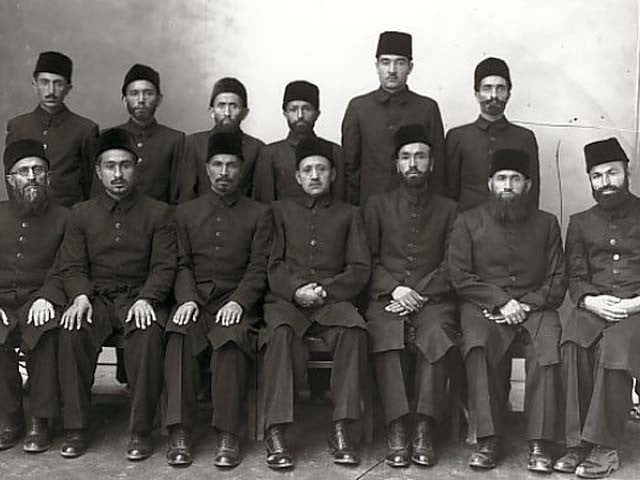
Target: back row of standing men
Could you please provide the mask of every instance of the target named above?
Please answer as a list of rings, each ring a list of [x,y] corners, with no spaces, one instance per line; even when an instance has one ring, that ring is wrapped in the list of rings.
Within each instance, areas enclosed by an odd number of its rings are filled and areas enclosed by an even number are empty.
[[[396,466],[435,464],[433,432],[445,409],[444,390],[456,344],[455,332],[461,328],[471,407],[477,418],[478,445],[469,462],[472,467],[492,469],[500,455],[508,352],[516,339],[529,345],[526,397],[530,470],[552,471],[549,443],[567,437],[568,454],[554,463],[557,470],[604,476],[618,466],[617,453],[630,390],[629,374],[638,370],[630,349],[636,335],[632,320],[639,304],[632,295],[640,278],[632,259],[640,253],[629,216],[637,215],[637,199],[628,192],[626,156],[615,140],[597,142],[584,149],[597,207],[572,219],[568,240],[570,279],[579,291],[574,300],[579,304],[563,335],[564,372],[560,370],[560,325],[556,311],[566,292],[566,274],[559,229],[555,217],[536,209],[539,187],[537,148],[532,131],[508,123],[503,114],[512,87],[508,68],[500,59],[486,59],[476,67],[474,86],[482,113],[476,122],[450,131],[445,142],[437,103],[407,90],[406,79],[412,68],[410,35],[387,31],[380,36],[376,58],[381,88],[351,101],[343,123],[343,150],[312,133],[319,111],[318,88],[307,82],[293,82],[286,87],[282,108],[290,128],[287,140],[264,146],[238,129],[247,112],[247,92],[236,79],[223,79],[215,84],[211,100],[214,129],[187,137],[155,122],[154,114],[161,98],[158,72],[135,65],[124,78],[123,97],[132,118],[126,125],[106,131],[96,140],[97,126],[69,112],[62,102],[70,87],[71,61],[52,51],[40,55],[33,81],[41,101],[35,112],[11,120],[4,162],[11,201],[4,205],[3,222],[9,232],[2,253],[15,256],[3,263],[3,348],[1,395],[9,406],[0,439],[4,447],[20,439],[21,407],[11,341],[19,332],[31,355],[32,392],[41,392],[42,402],[34,404],[23,448],[35,452],[49,447],[50,435],[45,421],[57,413],[51,345],[57,338],[65,432],[62,456],[78,456],[87,449],[87,416],[97,351],[114,329],[126,332],[125,363],[132,390],[131,440],[126,453],[131,460],[146,458],[152,451],[150,431],[163,380],[156,366],[165,361],[170,464],[191,462],[190,428],[192,424],[194,355],[211,343],[215,425],[220,433],[216,466],[234,466],[240,461],[237,426],[248,362],[255,354],[257,308],[266,292],[259,348],[264,348],[267,464],[276,469],[294,465],[284,439],[284,427],[293,421],[293,392],[303,364],[302,335],[309,330],[323,338],[333,351],[332,394],[335,415],[328,443],[336,463],[358,463],[347,425],[359,417],[360,376],[366,364],[367,329],[387,425],[388,464]],[[405,437],[410,403],[405,390],[402,365],[407,343],[416,348],[416,407],[411,446]],[[76,206],[70,218],[64,210],[41,201],[40,187],[48,182],[47,167],[51,166],[52,199],[70,206],[94,189],[97,196]],[[366,325],[352,303],[371,275]],[[177,207],[173,225],[169,208],[149,196],[168,201],[198,197]],[[52,315],[66,306],[58,339],[52,332]],[[59,270],[43,279],[60,245]],[[270,209],[241,195],[241,190],[265,202],[277,200]],[[366,233],[357,209],[341,201],[364,205]],[[567,388],[567,420],[561,407],[562,384]],[[179,307],[171,313],[167,298],[173,289]],[[460,326],[451,286],[459,296]],[[460,202],[456,204],[436,193],[444,192]],[[176,274],[174,228],[178,237]],[[166,356],[162,345],[165,326],[167,333]],[[475,208],[455,219],[455,211]],[[605,230],[594,237],[592,224]]]

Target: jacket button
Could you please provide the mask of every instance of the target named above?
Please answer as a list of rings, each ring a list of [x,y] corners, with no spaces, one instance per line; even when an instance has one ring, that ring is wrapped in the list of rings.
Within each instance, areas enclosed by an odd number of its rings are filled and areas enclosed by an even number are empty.
[[[614,254],[612,258],[613,258],[614,261],[618,261],[620,259],[620,255],[617,253],[615,254]]]
[[[511,277],[510,275],[510,281],[513,282],[516,280],[516,277],[512,275]]]
[[[114,226],[115,226],[116,229],[121,229],[122,225],[121,222],[116,222]]]
[[[610,245],[615,246],[617,243],[616,239],[614,238],[613,238],[609,240]]]
[[[29,225],[28,222],[24,221],[23,223],[22,221],[21,227],[24,228],[28,228]]]
[[[221,235],[221,233],[222,232],[219,231],[215,232],[215,236],[218,237],[222,236]]]
[[[16,256],[18,259],[22,259],[23,258],[23,254],[20,252],[19,251],[16,255]]]
[[[119,236],[116,236],[114,240],[116,243],[119,243],[121,239]]]
[[[620,272],[618,269],[614,268],[613,270],[613,274],[619,274]]]
[[[310,268],[310,274],[315,275],[316,273],[316,269],[314,268]]]
[[[316,239],[313,239],[309,242],[312,247],[314,247],[318,244],[317,243]]]

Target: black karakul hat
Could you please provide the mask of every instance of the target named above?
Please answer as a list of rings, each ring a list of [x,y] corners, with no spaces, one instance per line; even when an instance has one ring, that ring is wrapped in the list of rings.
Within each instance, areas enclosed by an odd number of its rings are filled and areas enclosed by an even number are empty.
[[[489,173],[489,177],[492,177],[497,171],[504,170],[513,170],[523,174],[526,178],[530,178],[530,171],[529,167],[530,161],[529,155],[525,151],[514,149],[502,149],[496,151],[493,153]]]
[[[217,132],[210,135],[208,142],[207,155],[207,161],[211,159],[214,155],[221,154],[228,154],[235,155],[243,159],[242,144],[242,135],[238,132]]]
[[[141,64],[134,64],[125,75],[122,87],[122,96],[126,95],[126,87],[132,82],[138,80],[146,80],[153,84],[156,88],[158,93],[161,93],[160,86],[160,75],[156,70],[149,66]]]
[[[216,96],[221,93],[236,93],[241,99],[245,108],[248,106],[246,87],[238,79],[231,77],[224,77],[215,82],[211,93],[209,105],[213,107]]]
[[[395,156],[397,157],[399,151],[402,146],[412,143],[424,143],[431,147],[432,147],[431,140],[425,128],[419,124],[411,124],[407,125],[404,125],[399,128],[394,135],[394,140]]]
[[[62,76],[66,79],[68,83],[71,83],[73,64],[71,59],[66,55],[56,51],[48,51],[40,53],[33,73],[34,77],[39,73],[44,72],[57,74]]]
[[[298,168],[301,161],[306,158],[312,156],[320,156],[325,158],[330,162],[332,166],[334,165],[333,152],[333,147],[331,143],[325,140],[315,137],[308,137],[308,138],[301,140],[296,147],[295,151],[296,159],[296,168]]]
[[[607,139],[593,142],[584,146],[584,150],[587,174],[594,166],[615,161],[622,161],[628,164],[629,160],[626,154],[622,148],[617,138],[613,137]]]
[[[126,130],[117,127],[103,131],[98,138],[96,148],[95,157],[96,161],[102,153],[108,150],[117,149],[126,150],[132,153],[137,160],[138,155],[133,148],[128,134]]]
[[[406,57],[410,60],[412,59],[412,37],[409,33],[394,31],[385,31],[380,34],[376,52],[376,58],[382,55],[387,54],[398,55]]]
[[[46,155],[44,147],[40,142],[32,139],[21,139],[7,145],[5,149],[3,159],[5,174],[9,174],[12,167],[19,161],[25,158],[36,157],[43,159],[49,166],[49,161]]]
[[[478,90],[482,79],[488,76],[500,76],[506,80],[510,89],[512,85],[509,68],[504,60],[493,57],[488,57],[480,62],[475,68],[474,77],[474,90]]]
[[[319,109],[319,90],[317,86],[310,82],[302,80],[295,81],[292,81],[286,85],[283,98],[283,109],[285,108],[287,103],[291,101],[298,100],[306,101],[313,105],[317,109]]]

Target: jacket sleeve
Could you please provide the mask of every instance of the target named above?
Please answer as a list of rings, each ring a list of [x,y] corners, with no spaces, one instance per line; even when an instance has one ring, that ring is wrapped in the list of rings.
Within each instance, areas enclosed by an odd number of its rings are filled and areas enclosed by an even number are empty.
[[[361,147],[361,135],[359,121],[355,106],[352,99],[347,108],[342,123],[342,142],[345,170],[346,196],[347,202],[355,205],[359,205],[360,191]]]
[[[99,135],[99,126],[93,123],[91,129],[82,141],[80,154],[82,163],[81,170],[81,178],[83,197],[85,200],[90,198],[93,192],[94,177],[96,177],[95,170],[95,159],[94,157],[97,139]]]
[[[187,226],[184,223],[180,211],[176,211],[174,222],[177,240],[177,271],[174,289],[175,297],[178,305],[191,301],[201,304],[201,300],[198,295],[196,285],[193,267],[192,249]]]
[[[336,177],[331,186],[331,192],[334,200],[342,201],[346,201],[345,169],[343,150],[340,146],[334,145],[333,150],[333,160],[336,173]]]
[[[253,198],[256,200],[265,204],[269,204],[276,200],[275,189],[275,174],[273,166],[273,162],[271,153],[271,149],[267,147],[262,147],[258,156],[254,170],[253,181]]]
[[[86,295],[91,299],[94,294],[94,286],[89,276],[89,265],[85,231],[82,226],[82,220],[78,210],[74,208],[69,219],[59,254],[60,267],[62,271],[64,288],[68,297],[71,301],[80,295]]]
[[[380,240],[382,234],[378,208],[377,207],[378,200],[375,196],[368,200],[364,210],[364,221],[370,248],[372,266],[371,277],[369,288],[369,297],[375,300],[387,295],[390,295],[395,288],[401,285],[399,281],[395,279],[391,273],[385,268],[380,259]]]
[[[599,295],[599,290],[591,281],[591,274],[589,264],[587,248],[585,244],[585,238],[579,221],[571,217],[568,227],[566,241],[566,247],[567,267],[569,279],[569,293],[572,301],[576,304],[586,295]]]
[[[197,155],[194,143],[194,136],[185,137],[181,163],[178,170],[178,203],[184,203],[197,197],[198,186],[197,161]]]
[[[434,168],[432,176],[430,180],[430,185],[436,193],[444,194],[446,189],[445,184],[445,146],[444,129],[440,109],[435,101],[433,107],[431,114],[429,129],[430,131],[430,137],[432,144],[434,163]]]
[[[53,264],[47,273],[45,280],[41,288],[33,296],[34,299],[43,298],[47,300],[51,303],[59,307],[64,307],[67,303],[67,299],[64,288],[64,283],[60,261],[60,251],[59,249]]]
[[[177,204],[180,198],[181,183],[181,172],[183,162],[185,146],[185,137],[184,133],[180,132],[179,138],[174,144],[173,150],[171,156],[171,162],[170,167],[171,169],[169,199],[169,203],[173,205]]]
[[[534,134],[531,131],[529,140],[526,147],[530,160],[530,175],[532,182],[532,195],[535,200],[536,207],[539,207],[540,191],[540,178],[539,155],[538,145]]]
[[[445,140],[445,158],[444,173],[445,195],[454,200],[458,201],[460,196],[460,181],[462,158],[462,152],[460,148],[460,142],[455,131],[449,131]]]

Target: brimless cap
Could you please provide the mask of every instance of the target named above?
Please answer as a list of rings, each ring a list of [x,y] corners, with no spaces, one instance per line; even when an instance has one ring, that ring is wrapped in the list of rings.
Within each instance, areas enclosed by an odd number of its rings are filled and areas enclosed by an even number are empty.
[[[621,161],[628,163],[628,158],[616,137],[612,137],[607,139],[593,142],[585,145],[584,150],[587,172],[589,172],[594,166],[605,163],[616,161]]]
[[[511,170],[519,172],[527,178],[530,178],[530,171],[529,167],[530,161],[529,156],[525,151],[514,149],[502,149],[494,152],[492,156],[492,160],[489,173],[489,177],[491,177],[497,172],[503,170]]]
[[[64,54],[54,51],[48,51],[46,52],[42,52],[39,56],[33,73],[34,77],[39,73],[45,72],[48,73],[52,73],[60,75],[65,78],[68,83],[71,83],[73,64],[71,59]]]

